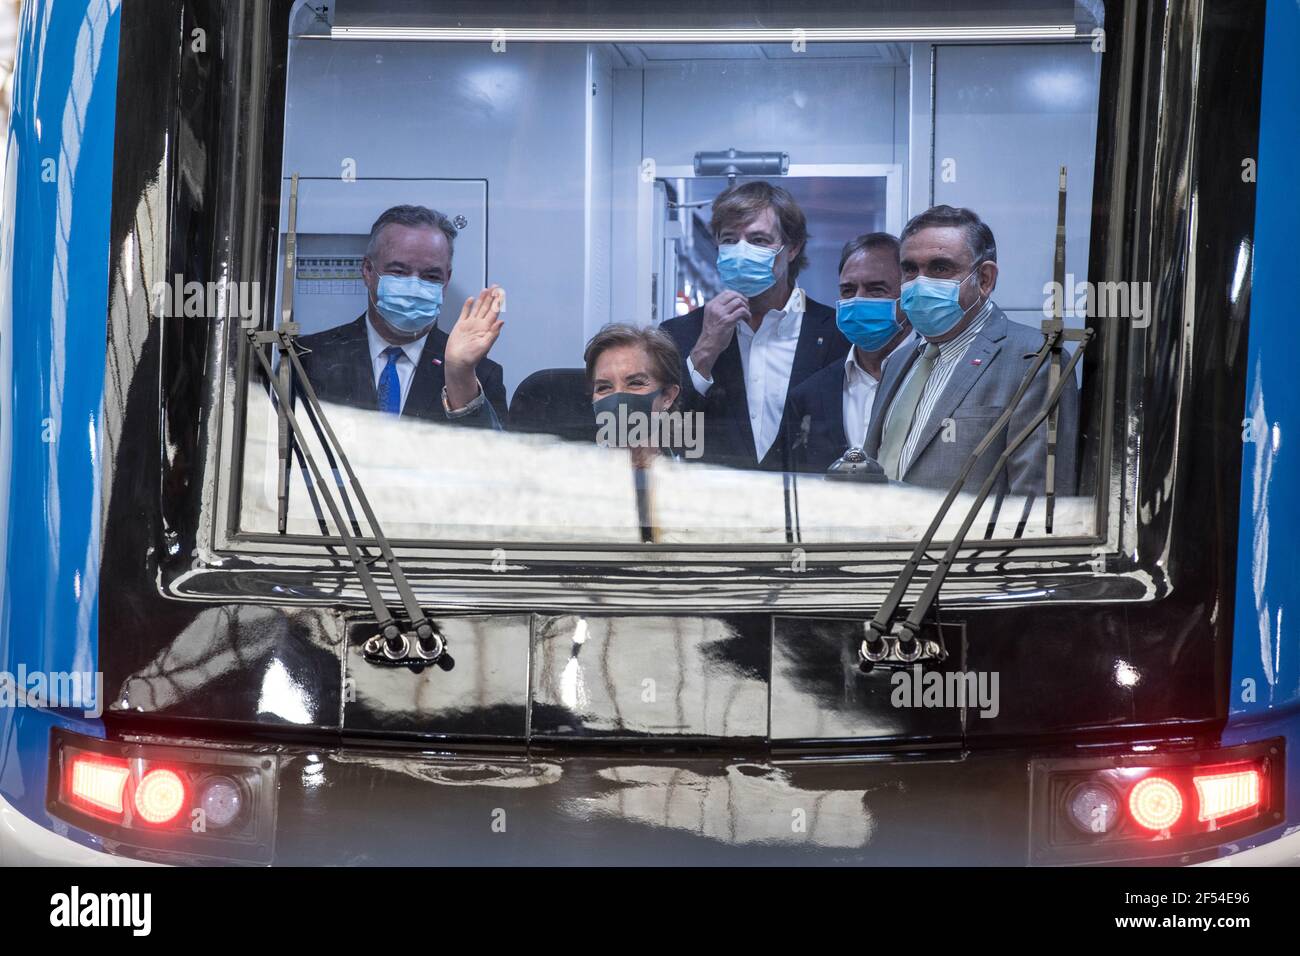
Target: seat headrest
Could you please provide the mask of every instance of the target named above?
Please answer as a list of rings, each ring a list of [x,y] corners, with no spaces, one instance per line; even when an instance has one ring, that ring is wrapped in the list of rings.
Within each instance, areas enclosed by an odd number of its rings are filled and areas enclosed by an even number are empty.
[[[540,370],[527,376],[515,390],[509,409],[509,429],[516,432],[553,435],[566,440],[594,443],[596,435],[596,426],[584,368],[557,368]]]

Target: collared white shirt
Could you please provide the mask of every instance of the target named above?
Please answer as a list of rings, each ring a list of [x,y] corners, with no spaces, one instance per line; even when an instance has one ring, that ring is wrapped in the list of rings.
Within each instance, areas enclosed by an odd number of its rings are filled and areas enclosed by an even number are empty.
[[[419,338],[401,346],[402,354],[398,356],[395,364],[400,386],[400,402],[403,409],[413,380],[416,367],[422,353],[428,333]],[[388,362],[387,357],[382,353],[393,344],[378,334],[367,315],[365,320],[370,356],[372,360],[372,376],[377,394],[379,389],[379,380]]]
[[[948,383],[965,354],[992,314],[993,304],[988,300],[968,327],[957,337],[939,346],[940,353],[919,401],[909,434],[900,454],[899,467],[899,477],[905,476],[925,427]],[[918,363],[914,363],[896,391],[894,402],[902,393],[907,381],[916,370]]]
[[[843,390],[843,421],[845,437],[850,447],[862,447],[865,441],[866,430],[870,421],[880,381],[869,374],[858,364],[856,347],[851,347],[845,361],[845,378]],[[904,337],[881,363],[882,374],[887,363],[916,346],[920,340],[919,334],[912,333]]]
[[[753,432],[756,457],[761,462],[777,438],[784,412],[787,393],[799,339],[806,303],[805,293],[796,286],[784,308],[768,310],[756,331],[745,321],[737,322],[736,331],[746,389],[751,428]],[[705,395],[714,382],[701,376],[688,356],[687,363],[693,386],[699,394]]]

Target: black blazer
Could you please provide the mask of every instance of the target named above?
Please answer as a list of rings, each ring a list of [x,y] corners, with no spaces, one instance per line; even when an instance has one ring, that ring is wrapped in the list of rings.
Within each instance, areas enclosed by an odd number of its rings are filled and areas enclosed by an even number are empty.
[[[790,430],[786,437],[791,449],[791,462],[794,470],[823,474],[850,446],[843,426],[843,393],[846,371],[844,362],[840,361],[819,370],[791,391],[788,400],[788,422]]]
[[[682,359],[682,394],[680,403],[683,410],[704,412],[704,448],[701,460],[712,464],[780,471],[786,467],[788,448],[781,436],[788,434],[791,420],[790,391],[825,366],[844,361],[850,345],[837,328],[835,310],[808,298],[796,350],[783,417],[777,439],[761,462],[757,461],[748,409],[747,396],[739,345],[735,337],[718,358],[712,371],[713,385],[703,397],[693,388],[686,361],[702,329],[703,307],[664,322],[660,326],[676,343]]]
[[[371,410],[379,409],[366,328],[367,316],[363,314],[353,322],[299,338],[298,343],[304,351],[301,361],[320,400]],[[479,363],[476,374],[488,401],[476,414],[448,420],[442,404],[442,392],[445,382],[443,365],[447,335],[435,327],[428,334],[401,415],[441,422],[499,429],[506,418],[506,397],[501,366],[488,358]]]

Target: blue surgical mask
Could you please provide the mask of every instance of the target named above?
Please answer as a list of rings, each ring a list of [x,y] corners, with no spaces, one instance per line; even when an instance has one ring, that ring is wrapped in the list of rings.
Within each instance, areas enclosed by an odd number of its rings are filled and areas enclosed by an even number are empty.
[[[772,249],[751,244],[743,240],[737,243],[720,245],[718,250],[717,267],[720,278],[725,286],[748,297],[753,298],[775,285],[776,281],[773,265],[780,249]]]
[[[874,352],[882,348],[901,331],[901,326],[897,320],[894,299],[856,297],[838,301],[836,319],[838,328],[851,343],[867,352]]]
[[[961,280],[940,279],[918,276],[902,285],[900,303],[915,331],[927,338],[938,338],[950,331],[962,320],[966,311],[959,304],[960,287],[976,270],[974,270]]]
[[[425,330],[437,321],[443,299],[443,284],[424,280],[416,276],[395,276],[386,274],[379,277],[375,302],[376,307],[382,317],[395,329],[404,333],[417,333]]]

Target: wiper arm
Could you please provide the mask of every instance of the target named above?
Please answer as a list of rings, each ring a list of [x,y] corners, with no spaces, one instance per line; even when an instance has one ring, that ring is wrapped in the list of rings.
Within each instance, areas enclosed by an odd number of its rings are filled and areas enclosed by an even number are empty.
[[[259,362],[273,386],[289,427],[302,452],[320,498],[324,503],[353,564],[377,622],[378,633],[367,642],[364,648],[367,658],[381,658],[390,663],[449,664],[445,641],[425,615],[345,453],[332,429],[301,363],[293,333],[280,330],[270,331],[249,330],[249,335]],[[333,491],[305,440],[305,432],[291,406],[291,394],[276,375],[262,347],[267,343],[279,347],[282,361],[290,364],[313,427],[323,446],[329,448],[346,475],[358,505],[369,526],[383,562],[398,591],[410,628],[405,632],[391,613],[378,588],[367,559],[334,497]],[[339,483],[339,495],[346,501],[348,491]]]
[[[918,638],[924,621],[969,530],[1000,473],[1015,452],[1046,419],[1047,423],[1045,490],[1045,530],[1052,533],[1055,502],[1055,474],[1059,399],[1094,333],[1091,329],[1065,329],[1062,306],[1065,274],[1065,223],[1067,170],[1063,165],[1059,172],[1058,215],[1053,275],[1060,294],[1054,297],[1054,315],[1042,323],[1044,341],[1008,405],[967,459],[931,522],[874,618],[868,624],[858,655],[865,666],[890,658],[889,639],[896,641],[896,659],[908,663],[918,660],[926,649]],[[979,459],[1009,424],[1035,377],[1050,356],[1048,396],[1044,405],[1027,426],[1011,440],[999,456],[910,614],[895,631],[894,622],[901,602],[946,515]],[[1064,368],[1060,367],[1063,343],[1068,339],[1080,343]]]
[[[899,606],[939,528],[977,461],[1008,424],[1033,380],[1053,349],[1057,349],[1069,330],[1059,329],[1046,332],[1044,342],[1012,400],[966,461],[928,527],[874,618],[869,622],[859,652],[862,662],[871,664],[884,660],[889,654],[887,638],[897,641],[897,657],[904,662],[916,661],[921,655],[924,646],[918,638],[924,619],[935,599],[951,566],[983,504],[1006,464],[1019,448],[1048,417],[1057,404],[1093,334],[1090,328],[1078,333],[1081,343],[1063,369],[1044,405],[1031,420],[1008,444],[993,466],[968,510],[962,523],[928,580],[925,588],[907,618],[894,628]]]
[[[301,360],[296,338],[300,330],[292,315],[292,287],[296,270],[296,235],[297,174],[292,178],[283,288],[281,321],[277,330],[247,329],[250,345],[277,398],[279,423],[278,521],[282,534],[287,525],[289,450],[293,446],[311,474],[318,498],[323,501],[352,562],[377,623],[377,633],[366,641],[362,650],[369,661],[419,667],[435,663],[447,671],[454,665],[443,637],[425,615],[351,465],[322,408]],[[360,533],[345,484],[337,471],[343,470],[399,596],[408,622],[406,631],[391,612],[378,587],[370,567],[372,560],[363,553],[358,540]],[[342,509],[318,465],[293,406],[293,383],[298,386],[310,423],[331,466]],[[267,344],[279,348],[279,369],[274,369],[264,349]]]

